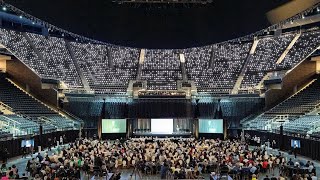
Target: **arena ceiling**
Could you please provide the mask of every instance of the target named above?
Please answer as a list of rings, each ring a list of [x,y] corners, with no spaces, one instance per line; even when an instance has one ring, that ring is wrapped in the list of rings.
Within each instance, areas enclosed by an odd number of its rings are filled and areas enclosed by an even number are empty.
[[[266,15],[267,12],[277,7],[286,3],[291,0],[214,0],[212,4],[186,6],[182,5],[176,6],[172,5],[168,5],[160,7],[147,5],[135,7],[130,5],[120,5],[109,0],[58,0],[54,1],[46,0],[7,0],[5,1],[30,14],[52,24],[72,32],[88,37],[115,44],[143,48],[182,48],[206,45],[243,36],[264,28],[270,25]]]

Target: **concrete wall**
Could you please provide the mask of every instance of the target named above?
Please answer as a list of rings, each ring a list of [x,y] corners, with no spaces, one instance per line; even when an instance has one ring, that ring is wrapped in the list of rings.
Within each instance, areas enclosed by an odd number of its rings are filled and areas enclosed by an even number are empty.
[[[9,77],[22,87],[35,97],[48,104],[52,106],[57,107],[58,103],[57,98],[57,92],[52,89],[42,89],[41,86],[41,79],[30,69],[18,60],[14,59],[10,61],[7,61],[7,73],[11,76]]]
[[[265,94],[265,101],[266,109],[269,109],[273,107],[279,103],[292,95],[307,84],[311,80],[310,78],[314,75],[316,74],[316,62],[306,60],[290,72],[283,78],[282,83],[282,88],[280,89],[274,89],[268,90]]]

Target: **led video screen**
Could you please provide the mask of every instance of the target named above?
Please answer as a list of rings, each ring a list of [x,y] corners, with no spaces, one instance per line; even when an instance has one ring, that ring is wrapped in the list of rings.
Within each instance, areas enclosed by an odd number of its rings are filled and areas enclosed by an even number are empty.
[[[126,133],[126,119],[102,119],[102,133]]]
[[[221,119],[199,119],[199,133],[223,133],[223,120]]]

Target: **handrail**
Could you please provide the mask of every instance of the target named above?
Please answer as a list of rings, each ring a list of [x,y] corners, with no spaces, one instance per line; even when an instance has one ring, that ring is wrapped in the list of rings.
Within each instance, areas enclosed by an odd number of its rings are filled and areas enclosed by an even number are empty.
[[[12,108],[6,104],[1,101],[0,100],[0,105],[4,106],[5,108],[12,112],[14,112],[13,108]]]
[[[71,117],[75,120],[81,123],[83,123],[83,120],[75,115],[63,109],[59,109],[60,111],[66,114],[66,115]]]
[[[257,118],[260,114],[261,116],[261,113],[264,111],[259,111],[257,112],[256,112],[252,114],[251,114],[248,116],[247,116],[244,118],[240,120],[240,124],[247,123],[249,120],[250,122],[250,119],[256,116]]]
[[[3,117],[9,121],[13,123],[20,124],[21,124],[21,123],[10,118],[4,115],[1,116]]]
[[[52,120],[45,116],[44,116],[37,117],[38,120],[47,122],[51,123],[52,121]]]

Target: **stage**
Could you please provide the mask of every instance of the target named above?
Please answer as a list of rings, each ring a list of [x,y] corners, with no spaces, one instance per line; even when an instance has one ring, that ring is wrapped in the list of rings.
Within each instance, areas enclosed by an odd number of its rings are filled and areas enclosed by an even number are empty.
[[[190,132],[174,132],[170,133],[166,132],[161,133],[163,132],[133,132],[132,138],[133,137],[157,137],[161,138],[168,137],[179,137],[188,138],[192,136],[192,133]]]

